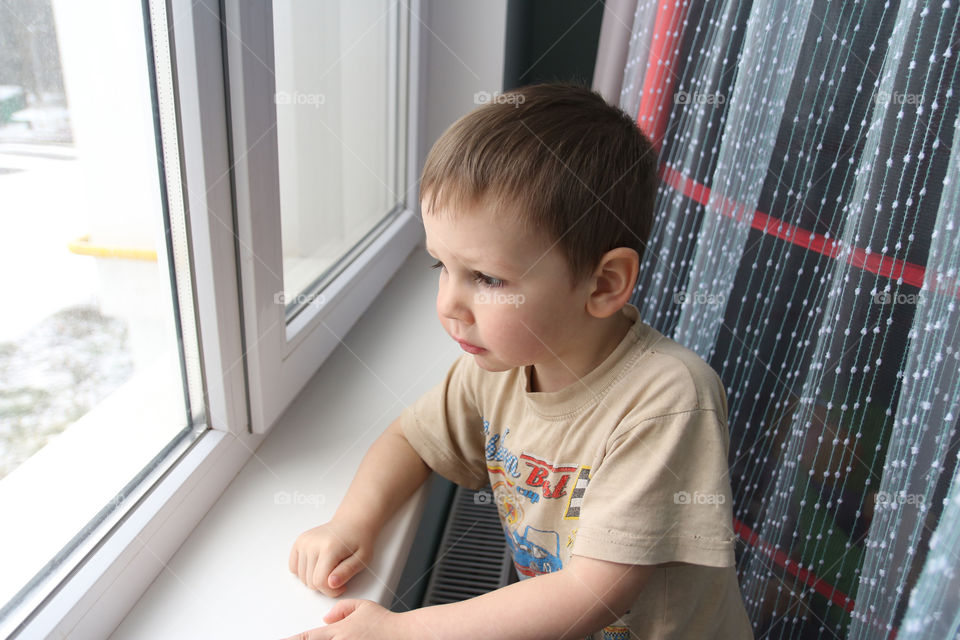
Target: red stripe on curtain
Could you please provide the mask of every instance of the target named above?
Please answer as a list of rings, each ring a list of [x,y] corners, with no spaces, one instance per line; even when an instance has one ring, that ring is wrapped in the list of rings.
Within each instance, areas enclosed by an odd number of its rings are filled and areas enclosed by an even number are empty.
[[[764,540],[748,526],[734,516],[733,521],[735,532],[747,544],[759,550],[776,564],[838,606],[852,613],[856,602],[845,593],[841,591],[812,572],[801,567],[782,551],[776,549],[768,542]],[[899,629],[894,627],[885,640],[895,640]]]
[[[849,612],[853,612],[855,603],[848,595],[838,590],[812,572],[801,567],[782,551],[776,549],[757,535],[751,528],[734,517],[733,521],[735,530],[739,537],[751,546],[759,550],[776,564],[796,577],[806,585],[812,587],[819,593],[835,604]]]
[[[686,3],[672,2],[665,2],[659,5],[655,24],[637,118],[638,125],[650,138],[659,153],[672,107],[672,98],[668,99],[678,76],[673,71],[678,56],[681,33],[679,26],[685,18]]]
[[[842,246],[839,242],[816,234],[755,209],[750,218],[752,228],[790,242],[805,249],[815,251],[831,258],[838,258]],[[890,279],[901,279],[906,283],[921,289],[925,276],[925,267],[902,260],[879,254],[854,246],[845,259],[853,266]],[[660,172],[661,180],[693,201],[706,205],[711,195],[710,188],[684,176],[668,165],[663,165]],[[720,198],[720,210],[722,214],[741,221],[747,217],[743,207],[725,198]],[[960,289],[955,278],[948,278],[941,273],[941,281],[953,282],[947,288],[953,297],[960,298]]]

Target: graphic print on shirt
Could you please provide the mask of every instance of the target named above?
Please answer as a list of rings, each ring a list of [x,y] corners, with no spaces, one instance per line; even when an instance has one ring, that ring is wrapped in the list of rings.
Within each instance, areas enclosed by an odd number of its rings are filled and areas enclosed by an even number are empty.
[[[532,504],[537,504],[542,499],[550,500],[570,496],[564,518],[575,519],[579,517],[579,505],[589,479],[589,467],[580,467],[574,463],[557,463],[531,452],[522,452],[518,455],[506,443],[511,429],[507,428],[503,433],[491,433],[490,421],[481,417],[486,441],[484,449],[488,472],[492,481],[495,476],[500,476],[503,482],[518,494],[525,497]],[[572,496],[569,490],[574,477],[577,478]]]
[[[581,467],[577,476],[577,479],[568,501],[567,507],[564,513],[564,519],[579,519],[581,504],[590,479],[590,467]]]
[[[560,541],[558,533],[554,531],[545,531],[526,525],[521,536],[513,527],[505,526],[504,530],[507,543],[511,550],[514,562],[518,575],[521,579],[559,571],[562,567],[562,561],[560,557]]]
[[[567,495],[566,486],[570,481],[573,473],[577,472],[578,467],[574,464],[554,464],[527,453],[523,453],[520,457],[521,462],[527,466],[529,472],[525,480],[525,484],[532,491],[537,491],[546,499],[560,498]]]
[[[603,640],[630,640],[630,633],[629,628],[621,626],[608,626],[603,629],[602,634]]]
[[[499,515],[504,526],[509,525],[517,525],[523,518],[523,510],[519,499],[506,481],[498,481],[492,485],[494,497],[494,502],[498,509]]]
[[[521,476],[518,459],[516,455],[507,447],[506,440],[511,429],[507,429],[503,435],[496,433],[490,436],[490,421],[481,417],[484,433],[487,437],[485,447],[485,457],[488,462],[487,467],[489,474],[500,474],[512,487]]]

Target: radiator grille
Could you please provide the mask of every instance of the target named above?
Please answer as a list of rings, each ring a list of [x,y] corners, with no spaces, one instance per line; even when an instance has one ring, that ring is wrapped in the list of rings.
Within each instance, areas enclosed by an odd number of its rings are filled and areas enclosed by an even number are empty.
[[[490,487],[479,490],[472,490],[457,487],[451,508],[437,553],[437,557],[426,590],[422,607],[466,600],[503,587],[517,579]]]

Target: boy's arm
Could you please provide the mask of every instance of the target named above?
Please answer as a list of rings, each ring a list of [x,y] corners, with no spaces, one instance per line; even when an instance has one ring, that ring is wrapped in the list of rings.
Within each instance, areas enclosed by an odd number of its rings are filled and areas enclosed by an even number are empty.
[[[374,544],[382,526],[426,479],[431,471],[404,437],[398,417],[371,446],[365,455],[345,495],[331,520],[326,523],[302,533],[293,544],[287,566],[307,586],[331,597],[340,596],[351,578],[365,567],[374,554]]]
[[[408,442],[402,431],[398,417],[373,444],[363,458],[351,484],[334,515],[333,520],[347,520],[370,527],[370,530],[378,532],[383,525],[428,478],[431,470]]]
[[[657,566],[627,565],[573,555],[567,565],[561,571],[524,580],[462,602],[427,607],[399,614],[408,637],[421,637],[439,640],[453,639],[466,640],[494,638],[501,640],[578,640],[614,622],[628,610]]]
[[[290,637],[286,640],[330,640],[336,638],[350,640],[374,637],[396,640],[480,640],[579,640],[613,623],[629,609],[656,568],[671,564],[643,566],[621,564],[573,555],[569,563],[559,572],[530,578],[465,601],[422,608],[397,614],[367,600],[341,600],[323,617],[328,626],[315,628]]]

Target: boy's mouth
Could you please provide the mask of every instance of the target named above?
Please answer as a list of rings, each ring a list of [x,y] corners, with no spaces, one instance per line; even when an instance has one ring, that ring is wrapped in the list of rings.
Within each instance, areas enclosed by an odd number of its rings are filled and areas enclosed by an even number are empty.
[[[463,349],[469,353],[474,354],[478,354],[486,351],[485,349],[461,340],[456,340],[461,347]]]

